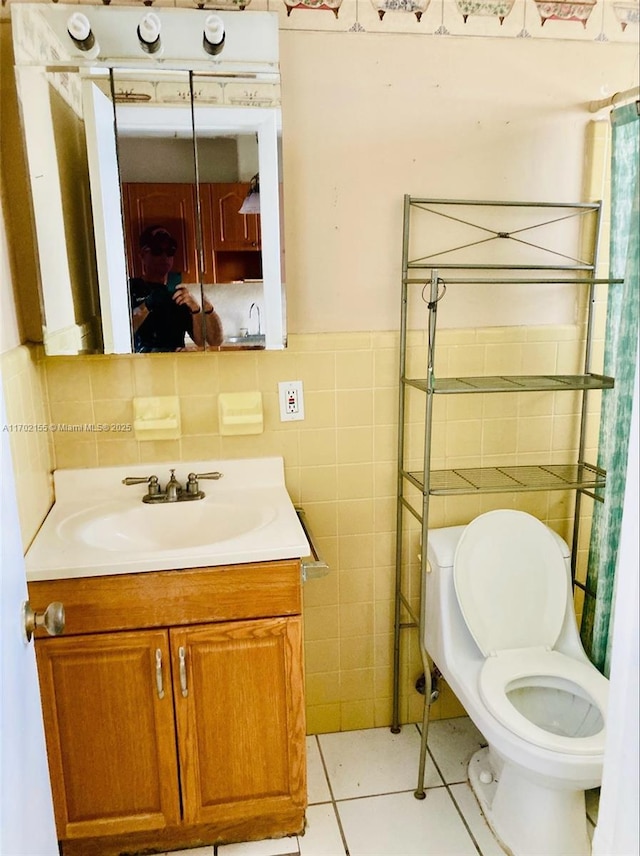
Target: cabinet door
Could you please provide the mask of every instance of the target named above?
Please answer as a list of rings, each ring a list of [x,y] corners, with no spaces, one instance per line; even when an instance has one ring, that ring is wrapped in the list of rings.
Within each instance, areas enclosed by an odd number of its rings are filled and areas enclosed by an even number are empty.
[[[199,184],[200,211],[202,234],[203,257],[202,278],[203,283],[209,284],[221,281],[217,273],[216,256],[214,246],[213,204],[212,195],[212,184]]]
[[[182,273],[182,281],[186,283],[195,283],[199,281],[196,223],[196,207],[195,186],[187,183],[127,183],[122,186],[125,200],[125,230],[127,241],[128,270],[136,276],[141,276],[142,272],[139,254],[139,237],[144,228],[154,225],[163,225],[173,236],[178,244],[173,270]]]
[[[174,629],[170,631],[174,675],[182,674],[181,681],[174,677],[174,685],[184,816],[186,822],[232,823],[304,807],[306,799],[305,724],[303,699],[302,642],[300,617],[226,623],[195,629]]]
[[[36,651],[58,836],[65,839],[161,829],[179,821],[179,798],[174,719],[167,630],[127,633],[113,633],[36,640]]]
[[[260,249],[260,219],[258,214],[240,214],[239,211],[249,190],[249,183],[217,183],[210,185],[212,208],[214,251],[255,251]]]

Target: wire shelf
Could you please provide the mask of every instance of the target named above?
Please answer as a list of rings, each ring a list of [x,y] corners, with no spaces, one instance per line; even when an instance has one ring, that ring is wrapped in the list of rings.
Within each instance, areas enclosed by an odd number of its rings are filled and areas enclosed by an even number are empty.
[[[585,463],[579,464],[550,464],[441,470],[431,470],[428,493],[432,495],[442,495],[538,491],[580,489],[600,490],[605,487],[606,473],[602,469]],[[424,491],[424,481],[422,472],[411,472],[406,474],[414,484]]]
[[[513,392],[584,390],[611,389],[614,385],[614,378],[591,373],[584,375],[542,375],[467,377],[445,378],[434,379],[433,392],[439,394]],[[420,378],[410,379],[404,378],[406,384],[424,392],[429,391],[428,380]]]

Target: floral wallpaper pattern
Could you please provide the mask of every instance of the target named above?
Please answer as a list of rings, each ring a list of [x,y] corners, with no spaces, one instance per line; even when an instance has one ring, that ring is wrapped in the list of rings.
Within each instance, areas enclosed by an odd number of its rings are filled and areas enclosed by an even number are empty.
[[[123,5],[137,6],[178,7],[231,11],[249,10],[278,12],[281,29],[325,31],[397,33],[404,32],[443,36],[475,36],[623,42],[639,44],[640,0],[123,0]],[[1,15],[8,18],[13,0],[2,0]],[[100,0],[91,0],[92,4],[100,5]],[[108,6],[113,0],[101,0]]]
[[[283,29],[343,30],[386,32],[421,32],[439,35],[569,39],[589,40],[603,42],[639,42],[640,0],[525,0],[247,0],[247,5],[254,9],[285,10],[285,18],[281,25]],[[214,6],[217,0],[206,0],[205,7]],[[310,11],[325,13],[316,15],[306,15]],[[230,0],[218,0],[222,5]]]

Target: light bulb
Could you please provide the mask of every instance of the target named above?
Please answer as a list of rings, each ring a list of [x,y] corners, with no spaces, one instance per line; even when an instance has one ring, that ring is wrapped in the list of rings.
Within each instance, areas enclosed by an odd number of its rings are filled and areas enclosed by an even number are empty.
[[[75,12],[67,19],[67,29],[70,37],[78,49],[86,53],[89,59],[97,56],[99,52],[99,46],[92,31],[89,19],[83,13]]]
[[[137,33],[141,48],[147,53],[152,54],[156,54],[161,48],[161,40],[160,38],[161,24],[159,17],[153,12],[147,12],[140,22],[137,29]]]
[[[225,34],[224,23],[220,17],[214,14],[207,16],[204,24],[203,41],[203,47],[206,52],[213,56],[221,52],[224,46],[225,38]]]

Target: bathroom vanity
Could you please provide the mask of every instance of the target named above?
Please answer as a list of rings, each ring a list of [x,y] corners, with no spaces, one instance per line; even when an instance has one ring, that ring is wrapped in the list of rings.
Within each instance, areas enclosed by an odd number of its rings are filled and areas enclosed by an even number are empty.
[[[36,633],[36,650],[57,829],[63,856],[165,850],[290,835],[303,832],[306,803],[305,727],[301,603],[301,557],[309,552],[307,543],[283,484],[266,484],[282,470],[282,459],[257,459],[247,462],[205,462],[224,473],[219,482],[202,482],[206,495],[201,502],[143,504],[144,485],[122,486],[125,469],[57,472],[59,497],[26,558],[30,604],[38,614],[54,601],[64,603],[65,627],[62,636],[50,637],[40,629]],[[182,514],[177,541],[156,551],[164,556],[165,568],[149,546],[152,533],[138,550],[117,543],[132,518],[137,526],[143,514]],[[111,491],[94,516],[80,483],[90,484],[96,472],[109,475]],[[207,545],[183,546],[190,514],[211,515]],[[230,530],[224,509],[245,506],[245,531]],[[126,468],[128,477],[152,469],[165,481],[165,465],[149,466]],[[114,540],[94,549],[87,541],[99,541],[98,520]],[[239,482],[251,473],[244,504]],[[276,559],[270,542],[280,540],[282,557]],[[223,521],[220,539],[216,541],[215,515]],[[67,572],[52,566],[66,554]],[[261,518],[252,514],[252,502],[265,512]],[[193,465],[180,464],[180,478]],[[77,549],[68,550],[72,538],[78,540]],[[52,567],[42,568],[45,552]],[[208,565],[196,556],[210,555]],[[78,520],[78,501],[85,505]],[[234,549],[239,561],[228,560]]]

